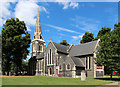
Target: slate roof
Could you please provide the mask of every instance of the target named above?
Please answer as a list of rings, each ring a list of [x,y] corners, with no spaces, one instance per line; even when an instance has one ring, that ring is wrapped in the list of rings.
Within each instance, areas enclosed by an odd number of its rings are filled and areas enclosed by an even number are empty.
[[[67,51],[69,48],[69,46],[65,46],[54,42],[53,43],[59,52],[68,53]]]
[[[93,41],[86,43],[81,44],[73,46],[70,51],[69,54],[71,56],[81,56],[91,54],[93,54],[94,49],[97,43],[97,40]]]
[[[41,53],[37,55],[36,59],[40,59],[44,58],[44,53]]]
[[[71,57],[71,58],[75,64],[77,66],[81,67],[85,67],[80,58],[76,57]]]

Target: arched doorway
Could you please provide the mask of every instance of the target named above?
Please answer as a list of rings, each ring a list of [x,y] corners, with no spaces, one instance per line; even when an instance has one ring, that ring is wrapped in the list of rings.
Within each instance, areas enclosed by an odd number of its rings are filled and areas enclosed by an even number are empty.
[[[49,69],[50,75],[52,75],[52,68]]]

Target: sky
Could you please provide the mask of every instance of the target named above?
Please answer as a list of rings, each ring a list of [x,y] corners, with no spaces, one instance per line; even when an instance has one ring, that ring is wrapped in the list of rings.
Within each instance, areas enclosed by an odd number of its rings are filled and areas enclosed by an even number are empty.
[[[95,35],[93,36],[96,37],[99,30],[103,27],[109,27],[112,29],[114,28],[114,24],[117,23],[118,23],[118,2],[108,2],[109,1],[107,0],[103,0],[107,2],[57,2],[59,0],[56,0],[56,2],[37,2],[32,0],[23,0],[15,1],[17,0],[12,0],[12,2],[8,2],[7,0],[1,3],[0,12],[0,28],[1,30],[3,26],[1,26],[5,23],[6,19],[15,18],[17,18],[16,17],[20,19],[20,21],[24,21],[26,23],[27,29],[31,36],[31,40],[33,40],[34,35],[37,12],[37,11],[39,7],[40,20],[42,33],[45,43],[46,41],[46,47],[48,44],[50,39],[50,37],[53,42],[59,43],[63,40],[67,40],[68,43],[71,44],[73,43],[75,45],[80,44],[80,41],[85,32],[91,32]],[[30,53],[29,52],[28,58],[30,57]]]

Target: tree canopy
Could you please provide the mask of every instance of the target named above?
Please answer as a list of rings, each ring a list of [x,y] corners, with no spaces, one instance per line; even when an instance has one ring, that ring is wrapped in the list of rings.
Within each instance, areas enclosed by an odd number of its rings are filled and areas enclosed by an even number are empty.
[[[94,39],[96,40],[100,38],[102,36],[111,31],[111,28],[102,27],[102,28],[98,33],[96,38]]]
[[[119,24],[115,24],[114,30],[113,30],[110,32],[109,32],[102,36],[101,37],[99,44],[101,48],[98,50],[97,55],[96,62],[98,65],[102,65],[106,67],[106,70],[110,72],[111,74],[111,79],[112,77],[112,71],[120,71],[120,54],[119,56],[120,52],[120,22]],[[108,29],[109,31],[111,30],[109,29]]]
[[[94,34],[92,33],[86,32],[83,36],[81,41],[80,42],[80,43],[84,43],[89,42],[94,40]]]
[[[3,26],[4,28],[2,30],[2,54],[3,52],[2,57],[3,55],[2,59],[3,58],[2,64],[3,62],[3,72],[7,71],[8,73],[12,70],[10,69],[15,69],[13,70],[17,75],[18,71],[22,70],[21,69],[22,59],[26,59],[27,56],[29,52],[28,48],[30,47],[30,41],[31,43],[30,35],[27,30],[27,28],[24,22],[25,21],[20,21],[17,17],[16,19],[12,18],[11,19],[7,19],[4,25]],[[13,68],[10,67],[13,66]]]
[[[61,42],[59,43],[66,46],[70,46],[69,42],[68,44],[66,40],[64,40]]]

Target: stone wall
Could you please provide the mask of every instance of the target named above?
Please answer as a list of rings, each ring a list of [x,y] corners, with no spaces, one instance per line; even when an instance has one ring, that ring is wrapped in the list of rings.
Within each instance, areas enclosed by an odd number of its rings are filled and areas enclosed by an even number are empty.
[[[45,64],[45,74],[49,74],[50,76],[50,68],[51,68],[52,72],[51,70],[52,73],[51,74],[54,75],[55,75],[56,65],[56,60],[57,58],[56,53],[56,49],[51,41],[50,43],[49,41],[48,47],[47,45],[46,51]],[[47,59],[47,53],[48,55],[50,48],[52,51],[52,64],[47,64],[48,60]]]
[[[75,72],[71,72],[75,70],[73,70],[75,65],[73,61],[72,60],[69,55],[61,54],[59,52],[59,66],[60,64],[62,69],[60,70],[59,71],[60,74],[65,77],[70,77],[74,76],[73,73]],[[67,66],[69,63],[70,65],[70,69],[68,71]]]
[[[82,61],[82,62],[85,66],[85,70],[87,78],[88,77],[94,77],[94,60],[92,55],[88,55],[80,57]],[[91,57],[91,69],[87,68],[89,69],[86,69],[86,57],[89,58],[87,57]],[[88,60],[88,62],[89,62],[89,61]],[[88,66],[89,68],[89,65]]]

